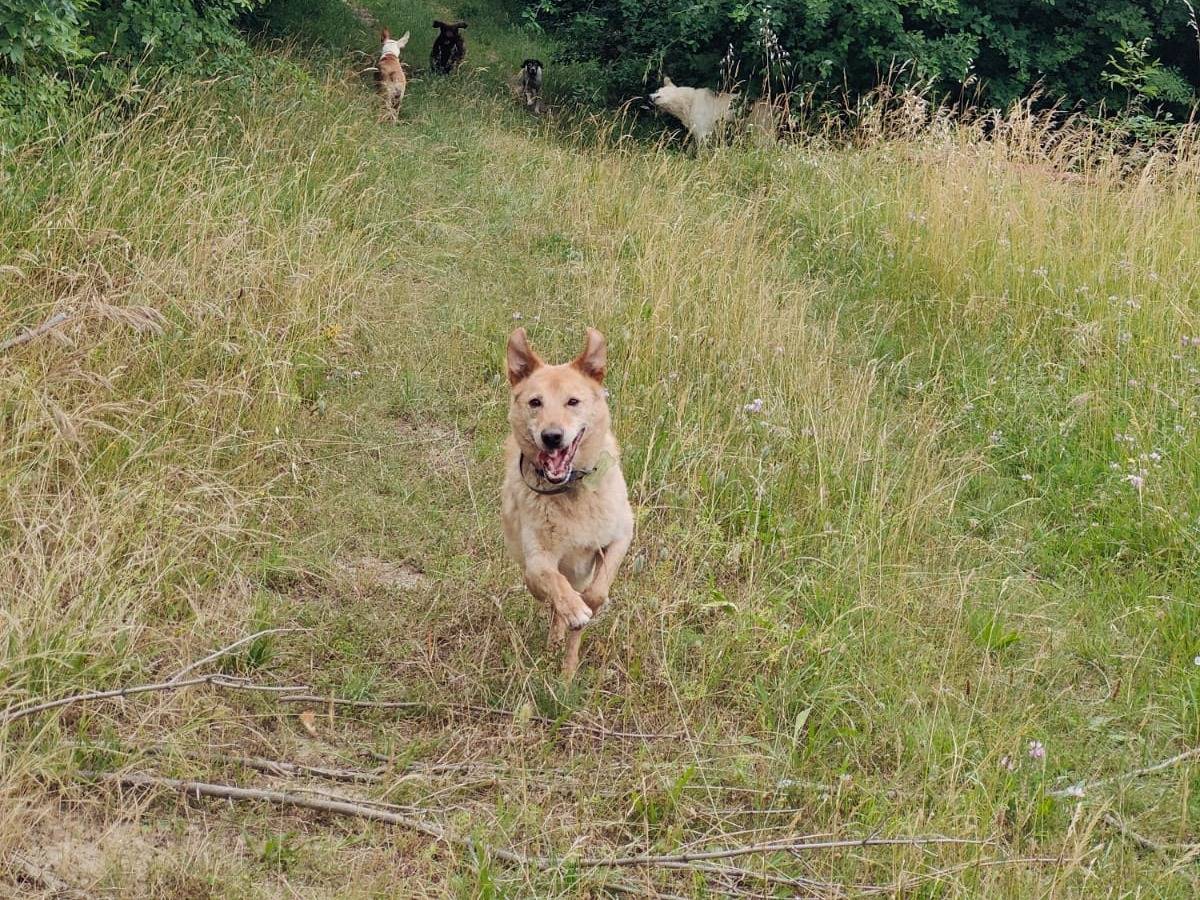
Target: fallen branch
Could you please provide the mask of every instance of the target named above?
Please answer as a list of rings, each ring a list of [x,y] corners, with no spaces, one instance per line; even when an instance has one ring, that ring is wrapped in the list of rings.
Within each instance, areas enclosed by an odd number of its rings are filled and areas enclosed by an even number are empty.
[[[232,763],[267,774],[283,777],[316,777],[338,782],[371,784],[383,781],[382,770],[369,771],[349,769],[338,769],[306,765],[292,762],[255,757],[231,756],[219,755],[214,758]]]
[[[80,703],[122,698],[138,694],[165,691],[173,691],[204,684],[224,689],[271,693],[290,693],[304,687],[292,685],[262,685],[220,674],[211,674],[190,679],[132,686],[111,690],[78,694],[50,701],[7,709],[0,717],[0,726],[7,725],[20,719],[42,712]]]
[[[303,808],[400,826],[448,844],[474,849],[472,840],[454,837],[442,826],[434,822],[368,806],[363,803],[331,795],[327,798],[307,797],[293,793],[140,774],[104,773],[80,770],[81,777],[130,788],[156,788],[173,790],[189,796],[236,800],[257,800],[284,806]],[[868,838],[810,842],[800,838],[694,853],[674,855],[643,855],[619,857],[583,857],[570,860],[577,866],[585,868],[621,867],[650,867],[673,868],[698,862],[777,852],[797,853],[823,850],[891,846],[968,845],[974,846],[991,844],[986,840],[933,835],[893,838]],[[562,860],[524,854],[500,848],[489,848],[487,852],[499,859],[517,865],[548,869],[558,866]],[[739,874],[727,869],[724,874]]]
[[[65,900],[88,900],[90,895],[77,889],[54,873],[52,869],[18,854],[12,854],[3,862],[12,869],[17,880],[21,879],[39,885],[49,891],[56,897]]]
[[[1129,840],[1141,849],[1157,853],[1167,853],[1167,847],[1142,835],[1128,826],[1112,813],[1105,813],[1102,820],[1124,837]]]
[[[287,627],[265,629],[244,637],[212,653],[207,656],[188,665],[175,674],[169,681],[173,683],[179,681],[187,675],[206,664],[223,656],[243,645],[261,637],[272,634],[302,631],[306,629]]]
[[[884,846],[970,845],[988,845],[993,842],[986,840],[933,835],[895,838],[870,838],[807,842],[803,839],[788,839],[697,853],[652,856],[646,855],[619,857],[608,859],[581,859],[576,861],[579,866],[651,866],[667,864],[688,864],[698,861],[728,859],[742,856],[776,852],[797,853],[822,850]]]
[[[1143,850],[1160,854],[1180,853],[1191,854],[1200,850],[1200,844],[1167,844],[1156,841],[1141,834],[1123,822],[1119,817],[1112,813],[1105,813],[1102,820],[1127,839]]]
[[[279,698],[282,703],[307,703],[316,705],[382,709],[416,709],[438,711],[460,712],[514,719],[521,717],[521,713],[495,707],[470,704],[450,704],[420,701],[379,701],[353,700],[320,695],[301,694]],[[534,714],[527,717],[529,721],[574,732],[593,734],[600,737],[633,740],[684,740],[687,736],[677,734],[638,732],[618,730],[588,723],[558,720]]]
[[[1200,746],[1183,752],[1151,766],[1088,782],[1080,782],[1062,789],[1051,792],[1052,797],[1084,797],[1088,791],[1111,784],[1155,773],[1178,765],[1186,761],[1200,757]]]
[[[5,352],[15,347],[23,345],[50,331],[71,319],[71,314],[67,312],[60,312],[53,315],[42,323],[0,343],[0,353]]]

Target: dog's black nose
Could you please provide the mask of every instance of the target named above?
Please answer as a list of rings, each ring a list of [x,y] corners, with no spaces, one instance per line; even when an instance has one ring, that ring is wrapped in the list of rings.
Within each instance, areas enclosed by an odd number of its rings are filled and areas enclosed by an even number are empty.
[[[562,429],[547,429],[542,432],[541,436],[544,447],[549,450],[557,449],[562,446],[564,435]]]

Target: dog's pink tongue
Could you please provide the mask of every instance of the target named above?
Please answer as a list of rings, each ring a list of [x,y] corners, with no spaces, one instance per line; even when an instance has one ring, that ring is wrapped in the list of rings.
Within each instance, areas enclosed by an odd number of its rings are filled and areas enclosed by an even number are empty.
[[[555,480],[560,480],[566,477],[568,473],[570,462],[569,447],[549,453],[543,452],[539,453],[539,464],[548,477]]]

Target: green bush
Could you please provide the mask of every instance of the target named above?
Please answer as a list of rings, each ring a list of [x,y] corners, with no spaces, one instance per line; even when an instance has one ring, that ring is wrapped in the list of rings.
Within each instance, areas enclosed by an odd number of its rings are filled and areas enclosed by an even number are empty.
[[[0,0],[0,65],[10,76],[33,70],[46,73],[58,73],[71,65],[100,57],[123,62],[156,63],[192,67],[219,61],[242,45],[236,25],[239,18],[260,4],[262,0],[113,0]]]
[[[925,81],[941,92],[966,92],[988,104],[1003,105],[1037,90],[1048,98],[1090,102],[1123,100],[1124,93],[1102,77],[1111,58],[1120,57],[1123,44],[1141,46],[1158,61],[1162,83],[1186,84],[1183,71],[1197,72],[1197,49],[1186,4],[1177,0],[536,0],[530,14],[561,37],[565,59],[598,61],[604,88],[613,99],[642,91],[664,71],[680,82],[714,85],[723,63],[736,63],[738,77],[756,84],[768,73],[775,86],[818,85],[829,94],[869,90],[890,76]]]

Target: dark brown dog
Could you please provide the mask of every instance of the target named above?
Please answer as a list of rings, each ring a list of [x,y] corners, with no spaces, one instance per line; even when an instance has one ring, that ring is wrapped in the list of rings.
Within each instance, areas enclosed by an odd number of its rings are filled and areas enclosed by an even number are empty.
[[[467,23],[461,21],[454,24],[448,24],[436,19],[432,26],[441,30],[433,45],[430,60],[433,71],[443,74],[450,74],[461,64],[465,56],[465,45],[460,30],[467,28]]]

